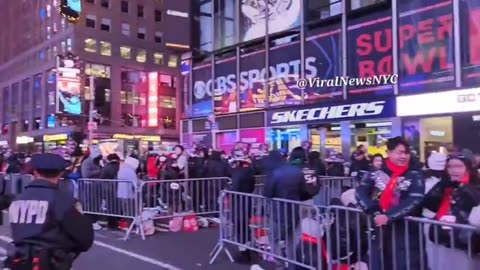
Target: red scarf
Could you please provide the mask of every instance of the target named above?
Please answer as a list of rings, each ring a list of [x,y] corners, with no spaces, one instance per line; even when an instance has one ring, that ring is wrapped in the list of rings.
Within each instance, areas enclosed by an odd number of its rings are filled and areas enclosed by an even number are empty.
[[[385,189],[380,196],[380,200],[379,203],[384,212],[388,211],[391,208],[394,195],[396,186],[397,186],[398,178],[402,175],[409,169],[409,165],[403,166],[398,166],[394,164],[388,159],[386,160],[386,165],[387,167],[392,173],[390,180],[387,185]]]
[[[445,191],[442,202],[441,203],[439,209],[437,213],[437,220],[440,220],[441,218],[449,213],[451,205],[451,197],[455,189],[453,188],[447,188]],[[470,183],[470,178],[469,174],[466,174],[460,181],[461,185]]]

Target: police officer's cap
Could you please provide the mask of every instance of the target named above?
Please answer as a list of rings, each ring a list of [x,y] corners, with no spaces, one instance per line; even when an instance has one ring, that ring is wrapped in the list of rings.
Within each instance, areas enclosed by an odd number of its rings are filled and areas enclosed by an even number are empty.
[[[48,153],[43,153],[45,154],[37,154],[32,156],[30,163],[33,170],[42,170],[61,171],[65,170],[66,166],[66,162],[65,161],[60,155]]]

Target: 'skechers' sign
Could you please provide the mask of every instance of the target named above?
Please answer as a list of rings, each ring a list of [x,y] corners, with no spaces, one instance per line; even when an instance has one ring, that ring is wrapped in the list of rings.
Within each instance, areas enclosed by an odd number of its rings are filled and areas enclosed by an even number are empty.
[[[377,101],[353,103],[349,104],[322,105],[303,107],[296,109],[290,109],[276,110],[269,112],[269,125],[273,126],[278,125],[298,124],[307,123],[321,123],[336,122],[344,120],[356,120],[374,118],[395,117],[395,101],[391,99]]]

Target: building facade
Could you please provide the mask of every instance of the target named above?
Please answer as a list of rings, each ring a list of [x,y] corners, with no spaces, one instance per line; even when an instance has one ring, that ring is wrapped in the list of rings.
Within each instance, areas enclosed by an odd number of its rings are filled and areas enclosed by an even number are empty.
[[[94,131],[94,139],[122,138],[140,143],[144,140],[152,144],[178,142],[179,102],[177,96],[181,93],[179,55],[190,48],[190,3],[186,1],[162,0],[83,0],[80,22],[73,24],[69,23],[57,11],[58,0],[21,1],[8,1],[0,11],[2,30],[0,34],[0,120],[2,131],[0,138],[1,145],[26,149],[30,151],[65,143],[65,138],[73,137],[80,141],[88,131],[89,100],[93,98],[96,127]],[[68,115],[58,110],[59,104],[56,64],[57,55],[62,55],[70,52],[78,56],[84,68],[79,88],[82,108],[80,115]],[[89,91],[90,77],[93,76],[94,90]]]
[[[368,145],[370,153],[385,153],[385,139],[403,134],[410,142],[423,159],[430,150],[442,151],[454,145],[480,151],[474,142],[480,138],[480,90],[478,46],[480,0],[418,0],[414,1],[386,0],[368,1],[312,0],[266,1],[269,5],[254,5],[247,1],[212,0],[201,2],[196,11],[196,27],[202,36],[192,40],[196,47],[190,55],[183,56],[184,73],[185,119],[182,123],[182,141],[186,144],[197,142],[228,150],[238,141],[256,144],[267,143],[273,147],[290,150],[305,140],[310,140],[315,150],[334,150],[346,154],[360,144]],[[298,80],[307,79],[303,85],[298,85]]]

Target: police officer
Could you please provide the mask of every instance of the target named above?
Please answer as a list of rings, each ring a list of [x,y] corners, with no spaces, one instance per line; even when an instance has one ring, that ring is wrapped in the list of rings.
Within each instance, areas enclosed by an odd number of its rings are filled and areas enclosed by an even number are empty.
[[[53,154],[37,154],[32,157],[31,164],[35,180],[25,188],[22,194],[18,195],[9,207],[9,216],[15,248],[15,254],[10,255],[9,266],[12,270],[70,270],[74,259],[81,253],[88,251],[93,244],[94,236],[92,225],[88,218],[82,215],[80,210],[76,208],[76,202],[73,195],[58,189],[58,182],[66,166],[66,162],[61,156]]]

